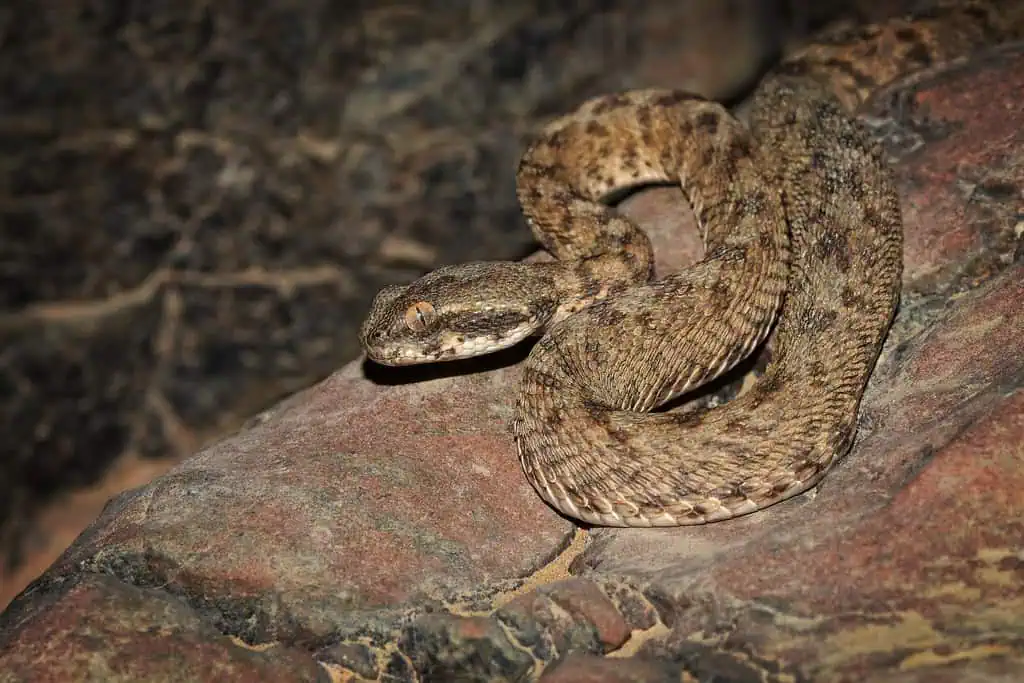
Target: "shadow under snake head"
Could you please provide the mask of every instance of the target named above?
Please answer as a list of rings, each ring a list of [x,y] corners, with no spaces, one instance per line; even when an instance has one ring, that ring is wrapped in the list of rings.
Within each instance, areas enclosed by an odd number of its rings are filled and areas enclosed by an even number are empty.
[[[543,330],[557,310],[556,280],[557,263],[475,262],[439,268],[410,284],[385,287],[375,298],[360,331],[361,344],[371,359],[385,365],[405,365],[462,359],[490,353],[510,347]]]

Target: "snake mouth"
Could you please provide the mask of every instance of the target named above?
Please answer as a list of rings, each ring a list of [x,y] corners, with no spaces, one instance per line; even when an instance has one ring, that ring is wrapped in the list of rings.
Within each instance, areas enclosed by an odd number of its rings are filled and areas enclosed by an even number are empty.
[[[531,322],[503,332],[471,336],[464,333],[449,332],[439,336],[430,342],[421,342],[366,349],[367,356],[373,361],[383,365],[400,366],[463,360],[491,354],[512,347],[534,334],[536,325]]]
[[[411,365],[423,363],[429,361],[420,361],[401,358],[393,358],[367,353],[367,358],[377,364],[390,367],[395,367]]]
[[[449,359],[444,357],[435,357],[425,353],[420,349],[409,347],[393,347],[386,349],[365,349],[366,354],[369,359],[378,364],[393,367],[423,364],[447,360]]]

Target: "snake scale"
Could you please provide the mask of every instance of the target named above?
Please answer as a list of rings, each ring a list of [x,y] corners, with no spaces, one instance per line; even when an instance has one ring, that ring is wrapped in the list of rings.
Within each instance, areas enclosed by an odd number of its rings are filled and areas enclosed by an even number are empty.
[[[547,126],[520,160],[517,195],[536,238],[557,260],[543,263],[472,262],[437,270],[408,285],[380,291],[361,330],[361,342],[371,359],[392,365],[441,361],[493,352],[542,333],[525,362],[512,430],[524,473],[543,499],[564,514],[590,524],[614,526],[676,526],[718,521],[761,509],[814,486],[853,443],[860,401],[899,301],[902,269],[902,220],[894,180],[879,151],[854,116],[869,94],[900,76],[1021,35],[1021,3],[956,1],[909,18],[832,32],[769,72],[753,96],[749,130],[720,105],[676,90],[646,90],[600,96]],[[645,233],[603,201],[626,188],[653,183],[679,183],[697,215],[705,246],[703,260],[652,282],[652,248]],[[722,407],[684,413],[651,411],[729,370],[764,340],[775,325],[772,359],[755,387]]]

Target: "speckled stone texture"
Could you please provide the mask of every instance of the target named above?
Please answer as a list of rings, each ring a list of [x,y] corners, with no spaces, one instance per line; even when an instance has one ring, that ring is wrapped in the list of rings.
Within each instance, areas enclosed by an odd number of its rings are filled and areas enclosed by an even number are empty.
[[[701,527],[670,530],[597,530],[581,535],[542,504],[522,478],[506,428],[519,375],[515,353],[475,364],[394,371],[356,363],[254,420],[240,433],[208,448],[150,485],[117,498],[74,546],[0,617],[0,681],[164,680],[597,681],[1018,681],[1024,679],[1024,258],[1021,200],[1024,185],[1024,54],[1005,50],[950,71],[933,73],[877,100],[873,119],[897,165],[908,234],[903,304],[864,401],[857,443],[815,491],[745,518]],[[652,231],[662,271],[693,260],[699,250],[678,192],[657,188],[630,199],[627,210]]]

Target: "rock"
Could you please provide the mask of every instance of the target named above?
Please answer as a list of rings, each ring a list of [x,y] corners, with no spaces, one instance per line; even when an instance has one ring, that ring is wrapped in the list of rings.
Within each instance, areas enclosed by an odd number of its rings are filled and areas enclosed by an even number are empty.
[[[0,667],[0,680],[65,681],[94,680],[98,681],[265,680],[327,683],[327,673],[300,648],[275,646],[249,647],[236,638],[223,634],[199,612],[164,590],[136,587],[103,574],[83,574],[63,581],[60,591],[46,598],[47,615],[18,623],[17,634],[4,645],[22,650],[23,656]],[[49,642],[51,647],[40,649],[28,644]],[[117,656],[106,656],[116,647]],[[17,613],[7,615],[19,622]]]
[[[154,638],[173,651],[178,680],[201,680],[213,670],[219,680],[305,681],[318,673],[340,680],[504,680],[584,681],[751,680],[904,681],[1017,680],[1024,676],[1024,391],[1024,270],[1019,203],[1024,176],[1023,52],[1007,51],[903,85],[903,97],[879,101],[873,114],[885,117],[903,196],[907,235],[904,301],[863,404],[860,432],[853,449],[813,492],[734,521],[670,530],[596,530],[581,533],[540,503],[521,475],[507,430],[522,351],[475,363],[393,371],[355,363],[262,415],[239,433],[207,448],[150,485],[119,497],[58,561],[0,616],[0,680],[85,680],[106,671],[136,680],[164,680],[166,661],[153,658]],[[661,272],[692,260],[698,252],[692,224],[676,191],[658,188],[631,198],[626,209],[653,233]]]

